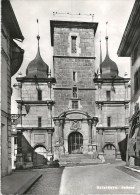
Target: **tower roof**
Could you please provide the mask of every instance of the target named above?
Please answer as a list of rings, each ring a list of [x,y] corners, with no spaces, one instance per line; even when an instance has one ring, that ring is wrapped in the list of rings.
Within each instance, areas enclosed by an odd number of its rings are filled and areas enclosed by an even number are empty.
[[[37,38],[38,42],[38,50],[35,58],[29,63],[27,68],[26,71],[26,77],[34,78],[35,76],[39,78],[44,78],[48,77],[48,68],[49,70],[48,66],[43,60],[40,54],[40,50],[39,43],[40,36],[38,34]]]
[[[118,77],[118,68],[116,63],[110,59],[108,49],[108,36],[105,37],[106,41],[106,56],[104,60],[100,65],[101,69],[101,75],[102,73],[101,77],[107,77],[105,78],[112,77]]]

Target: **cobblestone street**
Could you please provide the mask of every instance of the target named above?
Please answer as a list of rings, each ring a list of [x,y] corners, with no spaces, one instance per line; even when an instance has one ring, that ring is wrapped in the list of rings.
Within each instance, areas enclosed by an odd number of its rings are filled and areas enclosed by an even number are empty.
[[[38,194],[47,195],[80,195],[107,194],[132,194],[130,195],[136,194],[140,194],[140,173],[137,173],[126,169],[121,166],[118,163],[116,164],[92,165],[88,166],[70,167],[60,168],[40,169],[34,171],[41,172],[43,175],[41,179],[29,190],[27,194],[33,194],[40,195]]]
[[[38,182],[34,184],[26,194],[41,195],[39,194],[46,195],[55,195],[59,194],[59,190],[60,186],[61,178],[63,172],[63,168],[45,168],[47,169],[42,169],[34,170],[41,173],[42,175],[42,176],[38,181]]]

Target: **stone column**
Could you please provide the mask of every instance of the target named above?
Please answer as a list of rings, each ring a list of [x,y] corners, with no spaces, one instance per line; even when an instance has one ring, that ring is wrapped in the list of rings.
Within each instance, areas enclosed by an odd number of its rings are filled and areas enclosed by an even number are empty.
[[[105,162],[104,158],[104,154],[102,149],[103,145],[102,147],[102,141],[103,131],[101,128],[98,133],[98,149],[97,147],[98,151],[98,158],[103,162],[101,163]]]
[[[17,149],[16,164],[16,168],[18,169],[22,169],[23,167],[23,161],[22,146],[22,134],[21,130],[18,130],[17,133]]]
[[[52,135],[54,131],[54,128],[53,127],[49,127],[51,128],[47,129],[48,133],[48,149],[49,151],[47,157],[49,161],[52,161],[53,160],[52,147]]]
[[[60,142],[59,137],[59,127],[60,123],[59,120],[56,119],[55,122],[55,140],[54,153],[54,160],[59,160],[60,156],[59,151],[60,144],[59,140]]]
[[[88,124],[89,132],[89,144],[92,144],[92,120],[88,120]]]
[[[59,149],[60,155],[64,155],[65,154],[64,143],[64,136],[63,131],[64,125],[64,121],[62,118],[60,121],[59,133],[60,137],[60,148]]]
[[[63,145],[64,141],[63,132],[63,120],[61,118],[60,123],[59,131],[60,139],[60,145]]]
[[[59,128],[60,124],[59,120],[55,120],[55,145],[59,145]]]

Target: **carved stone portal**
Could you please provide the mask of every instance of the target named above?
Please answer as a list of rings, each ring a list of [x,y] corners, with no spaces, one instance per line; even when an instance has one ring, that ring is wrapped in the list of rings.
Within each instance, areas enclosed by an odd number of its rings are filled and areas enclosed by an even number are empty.
[[[77,131],[81,129],[81,126],[80,121],[75,120],[71,122],[73,123],[72,124],[70,128],[72,130]]]

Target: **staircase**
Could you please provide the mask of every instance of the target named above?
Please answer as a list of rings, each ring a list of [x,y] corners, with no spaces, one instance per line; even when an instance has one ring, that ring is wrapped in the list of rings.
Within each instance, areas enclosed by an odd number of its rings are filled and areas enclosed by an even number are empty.
[[[67,167],[72,166],[77,166],[81,165],[79,166],[90,165],[97,164],[101,163],[101,160],[97,159],[93,159],[91,155],[87,154],[69,154],[65,155],[61,156],[61,157],[59,161],[60,166],[69,166]]]

